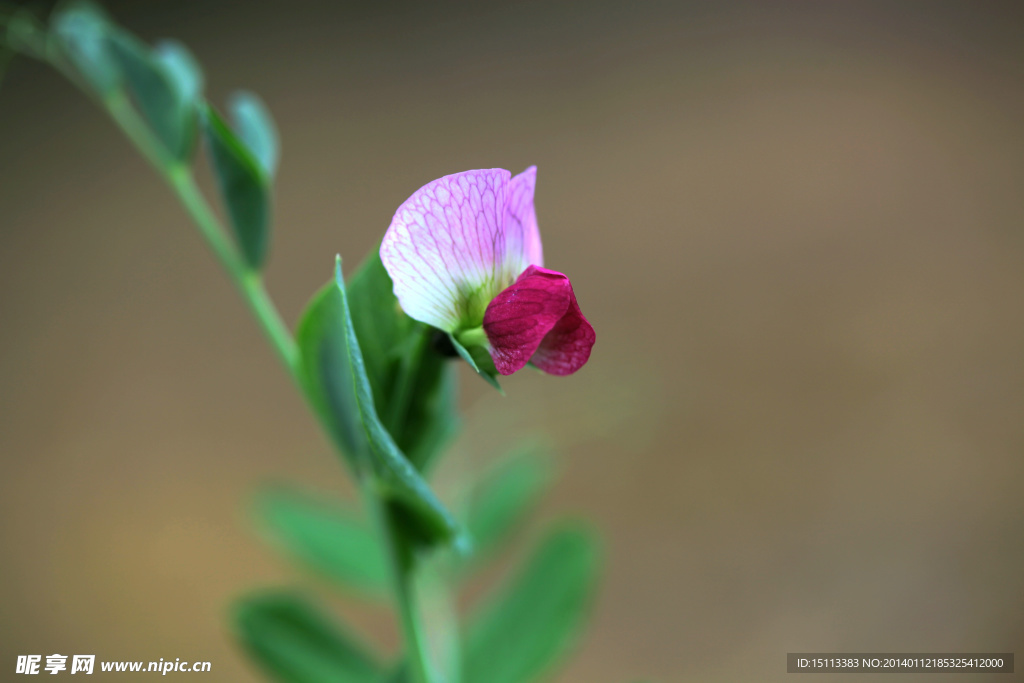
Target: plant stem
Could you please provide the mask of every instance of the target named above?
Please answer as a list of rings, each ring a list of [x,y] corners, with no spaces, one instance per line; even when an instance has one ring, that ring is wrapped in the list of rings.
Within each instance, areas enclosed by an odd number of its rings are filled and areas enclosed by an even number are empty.
[[[282,362],[296,381],[299,382],[299,354],[294,340],[271,299],[258,272],[248,268],[240,258],[233,246],[226,238],[215,217],[196,185],[189,169],[182,164],[168,171],[168,179],[199,228],[200,232],[230,275]]]
[[[381,535],[385,540],[395,599],[395,604],[399,617],[406,649],[407,662],[412,683],[435,683],[430,663],[429,650],[425,630],[420,620],[417,608],[416,588],[414,579],[415,557],[400,533],[393,511],[371,486],[363,486]]]
[[[190,166],[170,156],[137,113],[124,90],[117,90],[98,101],[137,149],[172,188],[210,248],[239,291],[272,346],[304,397],[312,405],[302,377],[301,359],[295,341],[264,286],[260,273],[248,267],[196,184]],[[415,683],[435,683],[429,664],[426,636],[418,615],[414,580],[415,558],[404,540],[392,511],[371,480],[363,479],[362,488],[374,511],[388,549],[397,608],[407,649],[407,661]],[[50,50],[33,56],[48,62],[91,98],[95,97],[63,60],[59,52]],[[399,390],[405,399],[410,389],[411,372],[409,367],[403,367],[403,377]],[[0,35],[0,49],[10,49],[5,40]],[[412,352],[417,355],[423,351],[419,344]]]
[[[104,100],[105,107],[122,130],[170,185],[198,228],[200,233],[236,286],[279,357],[295,381],[299,383],[299,356],[294,340],[266,290],[259,272],[251,269],[245,264],[195,183],[191,170],[185,163],[167,160],[162,149],[139,118],[123,93],[118,93]]]
[[[170,185],[198,228],[200,233],[234,283],[274,349],[305,398],[309,400],[301,374],[300,356],[292,334],[283,321],[265,287],[260,274],[246,265],[196,184],[190,168],[182,162],[170,159],[137,114],[124,94],[119,93],[103,100],[104,106],[124,133]],[[404,541],[392,512],[371,481],[363,480],[362,486],[379,522],[379,528],[388,548],[396,607],[402,627],[413,683],[435,683],[430,670],[426,637],[417,611],[414,578],[414,557]],[[408,397],[411,368],[403,367],[402,398]],[[418,357],[425,342],[425,335],[411,352]]]

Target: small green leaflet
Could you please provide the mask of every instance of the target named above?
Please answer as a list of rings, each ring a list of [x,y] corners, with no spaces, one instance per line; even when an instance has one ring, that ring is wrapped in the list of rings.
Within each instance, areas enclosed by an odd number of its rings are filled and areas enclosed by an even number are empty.
[[[268,110],[260,98],[252,93],[244,91],[235,92],[229,99],[228,107],[237,135],[256,159],[267,176],[271,178],[275,177],[279,156],[279,142],[276,127]]]
[[[591,533],[583,529],[565,528],[549,534],[518,575],[495,596],[488,600],[470,621],[464,643],[463,683],[527,683],[545,673],[568,649],[581,629],[596,585],[599,561],[596,544]]]
[[[234,235],[244,258],[251,269],[258,270],[264,265],[268,251],[269,243],[271,211],[270,202],[270,178],[251,151],[228,126],[211,106],[207,104],[203,117],[204,128],[214,171],[222,197],[227,208]]]
[[[109,53],[107,47],[108,22],[102,11],[90,3],[79,2],[68,4],[65,8],[54,13],[51,23],[53,35],[62,52],[89,84],[99,95],[104,96],[114,91],[120,83],[121,73],[116,63]]]
[[[371,525],[353,510],[338,501],[329,500],[290,489],[278,488],[262,491],[256,499],[255,509],[256,515],[278,546],[301,563],[346,589],[381,597],[386,594],[389,569],[384,552]]]
[[[284,590],[244,598],[236,604],[234,610],[234,629],[238,640],[255,661],[278,683],[378,683],[385,674],[384,669],[365,648],[304,597]]]
[[[552,480],[553,466],[549,450],[538,443],[526,443],[501,460],[494,469],[486,474],[472,486],[468,493],[465,512],[466,526],[474,542],[474,555],[483,556],[498,546],[528,515]]]
[[[169,49],[160,58],[149,51],[147,47],[132,35],[109,26],[106,33],[107,51],[117,65],[140,112],[157,138],[172,158],[182,160],[191,156],[195,135],[198,94],[194,86],[201,83],[196,63],[180,45]]]

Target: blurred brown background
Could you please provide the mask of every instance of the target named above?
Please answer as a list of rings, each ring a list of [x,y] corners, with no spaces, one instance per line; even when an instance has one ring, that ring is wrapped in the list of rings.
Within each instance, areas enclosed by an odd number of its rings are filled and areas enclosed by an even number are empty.
[[[179,37],[199,56],[217,102],[238,86],[259,91],[277,118],[284,143],[269,286],[289,322],[328,275],[336,251],[354,265],[380,237],[399,203],[427,180],[467,168],[540,166],[537,204],[548,264],[569,274],[599,338],[589,367],[568,381],[527,373],[508,382],[505,400],[466,375],[464,398],[472,422],[459,452],[492,454],[523,430],[543,429],[563,448],[563,475],[544,512],[591,516],[605,533],[608,563],[591,630],[558,680],[572,682],[784,680],[786,651],[1019,651],[1024,640],[1024,356],[1024,16],[1018,3],[498,3],[128,2],[107,3],[116,18],[146,38]],[[316,585],[263,545],[250,530],[244,503],[259,482],[284,479],[324,490],[348,490],[345,476],[230,285],[167,190],[96,109],[47,68],[21,61],[0,86],[0,661],[6,681],[17,653],[96,653],[100,659],[211,659],[216,681],[258,680],[226,636],[224,606],[245,589],[282,583]],[[395,643],[385,615],[340,601],[341,610],[387,648]]]

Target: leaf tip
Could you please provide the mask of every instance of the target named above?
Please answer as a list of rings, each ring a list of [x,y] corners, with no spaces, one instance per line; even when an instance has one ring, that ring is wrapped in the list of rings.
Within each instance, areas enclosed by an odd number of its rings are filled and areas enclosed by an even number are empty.
[[[340,254],[336,254],[335,261],[334,272],[335,280],[339,287],[343,287],[344,283],[342,271],[342,258]]]

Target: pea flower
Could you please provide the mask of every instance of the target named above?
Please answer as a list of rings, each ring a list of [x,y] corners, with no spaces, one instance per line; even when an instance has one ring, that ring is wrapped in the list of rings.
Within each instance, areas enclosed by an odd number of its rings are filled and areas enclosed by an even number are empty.
[[[394,292],[403,310],[412,318],[446,332],[466,347],[486,348],[498,373],[510,375],[529,363],[552,375],[569,375],[580,369],[589,359],[596,332],[581,312],[568,276],[543,267],[542,246],[534,206],[536,166],[514,177],[504,169],[473,170],[442,177],[420,188],[399,207],[379,248],[381,259],[394,284]]]

